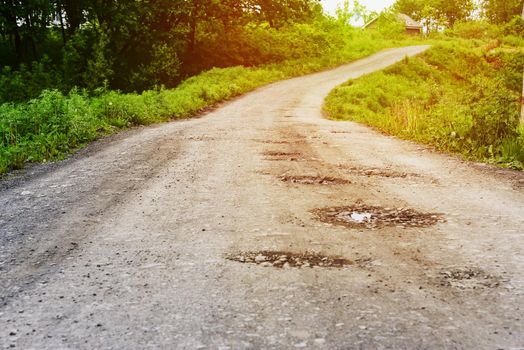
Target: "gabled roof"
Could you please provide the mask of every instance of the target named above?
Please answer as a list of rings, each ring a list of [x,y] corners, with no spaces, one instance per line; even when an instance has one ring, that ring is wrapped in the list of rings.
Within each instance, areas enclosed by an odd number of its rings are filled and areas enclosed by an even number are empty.
[[[364,24],[363,28],[366,28],[375,22],[379,19],[380,15],[378,16],[377,16],[368,22]]]
[[[409,16],[405,14],[401,13],[400,12],[397,16],[398,19],[404,22],[407,28],[412,29],[410,28],[417,29],[422,29],[423,25],[413,19]]]
[[[402,13],[400,13],[396,15],[397,19],[401,22],[404,23],[407,29],[421,29],[423,28],[422,24],[421,24],[407,15]],[[366,28],[378,20],[381,16],[382,15],[379,15],[364,25],[364,28]]]

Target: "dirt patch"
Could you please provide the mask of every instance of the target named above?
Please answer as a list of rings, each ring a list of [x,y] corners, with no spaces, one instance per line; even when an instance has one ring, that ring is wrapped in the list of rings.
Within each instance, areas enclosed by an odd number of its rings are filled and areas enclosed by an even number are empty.
[[[310,185],[333,185],[350,184],[351,181],[339,178],[331,177],[307,176],[280,176],[280,180],[287,183],[299,184]]]
[[[438,285],[445,287],[451,287],[464,290],[469,289],[474,289],[495,288],[501,285],[502,280],[499,278],[475,267],[463,267],[459,268],[442,269],[437,278]]]
[[[245,252],[237,254],[229,255],[225,259],[237,262],[250,264],[254,264],[266,267],[287,268],[297,267],[304,268],[320,267],[329,268],[331,267],[338,268],[349,266],[354,264],[354,262],[345,258],[325,256],[317,253],[295,253],[279,251],[262,251],[258,252]]]
[[[427,213],[422,213],[409,208],[385,208],[378,206],[370,206],[363,204],[356,204],[352,206],[325,208],[314,210],[313,212],[320,221],[353,228],[366,228],[371,229],[389,226],[396,226],[404,228],[411,227],[428,227],[440,222],[444,221],[441,214]]]
[[[347,131],[331,131],[332,134],[349,134],[353,132]]]

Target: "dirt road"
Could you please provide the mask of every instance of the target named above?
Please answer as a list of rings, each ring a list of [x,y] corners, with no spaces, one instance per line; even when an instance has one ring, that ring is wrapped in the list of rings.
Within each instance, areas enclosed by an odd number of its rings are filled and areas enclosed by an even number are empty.
[[[456,158],[435,153],[419,145],[397,140],[353,123],[323,120],[319,109],[326,94],[336,85],[425,50],[424,46],[390,50],[334,70],[273,84],[230,102],[201,118],[134,130],[93,145],[64,163],[33,168],[27,175],[0,183],[0,267],[1,271],[0,342],[4,348],[89,349],[181,348],[194,349],[275,349],[290,348],[357,349],[407,348],[414,349],[524,349],[524,180],[523,174],[460,161]]]

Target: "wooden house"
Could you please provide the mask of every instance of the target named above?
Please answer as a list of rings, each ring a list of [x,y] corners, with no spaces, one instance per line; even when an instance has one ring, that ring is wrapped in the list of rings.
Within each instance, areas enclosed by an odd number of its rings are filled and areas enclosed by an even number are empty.
[[[422,24],[405,14],[400,13],[396,14],[394,18],[387,17],[383,15],[378,16],[364,25],[364,28],[373,29],[379,27],[381,22],[379,19],[391,20],[395,20],[403,24],[405,28],[407,34],[418,35],[422,33],[423,28]]]

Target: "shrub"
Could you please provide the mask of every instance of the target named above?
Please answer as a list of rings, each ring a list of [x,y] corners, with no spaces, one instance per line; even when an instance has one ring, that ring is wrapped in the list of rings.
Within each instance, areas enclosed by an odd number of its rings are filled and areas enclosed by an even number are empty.
[[[519,119],[518,100],[518,94],[506,88],[503,80],[497,79],[493,80],[484,78],[478,78],[471,86],[468,93],[468,105],[471,105],[470,110],[472,121],[472,126],[467,136],[480,146],[488,146],[495,147],[499,146],[502,140],[515,137]]]

